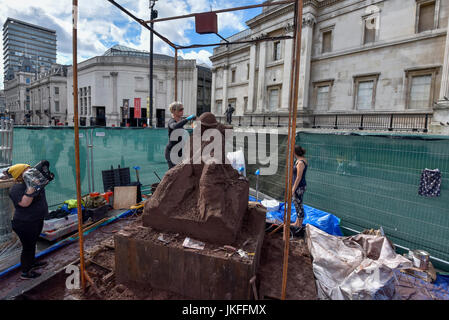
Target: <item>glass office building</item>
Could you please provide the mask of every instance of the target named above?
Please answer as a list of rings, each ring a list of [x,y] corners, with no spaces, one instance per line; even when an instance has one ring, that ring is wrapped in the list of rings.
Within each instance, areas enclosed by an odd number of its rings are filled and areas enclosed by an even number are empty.
[[[8,18],[3,25],[3,36],[4,70],[5,80],[10,80],[14,78],[14,74],[19,71],[32,72],[38,72],[43,69],[50,70],[52,64],[56,63],[56,31],[34,25],[16,19]],[[24,64],[24,60],[31,62],[31,67],[29,63]],[[29,70],[24,70],[28,68]]]

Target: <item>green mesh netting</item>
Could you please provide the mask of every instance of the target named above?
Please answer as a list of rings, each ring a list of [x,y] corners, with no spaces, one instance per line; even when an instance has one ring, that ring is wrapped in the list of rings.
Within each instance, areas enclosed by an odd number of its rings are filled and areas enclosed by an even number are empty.
[[[79,141],[80,145],[81,187],[82,194],[89,193],[87,170],[87,158],[88,152],[86,136],[90,137],[92,129],[93,145],[94,190],[98,192],[103,192],[102,170],[108,170],[112,167],[130,168],[131,181],[136,181],[134,166],[140,166],[139,176],[141,182],[145,187],[159,181],[154,171],[162,178],[168,168],[164,156],[164,149],[168,139],[166,129],[97,128],[91,129],[80,128],[80,136]],[[76,198],[74,143],[74,128],[14,128],[13,163],[28,163],[33,165],[46,158],[50,163],[50,169],[55,175],[55,179],[46,188],[47,199],[50,206],[58,205],[68,199]]]
[[[329,134],[302,132],[297,135],[297,142],[306,149],[309,166],[307,177],[308,185],[304,200],[307,205],[329,212],[341,218],[343,226],[359,230],[382,227],[393,242],[411,249],[425,249],[433,256],[449,262],[449,138],[445,137],[418,135],[348,134]],[[161,178],[168,168],[163,155],[168,138],[166,129],[95,128],[93,132],[94,178],[95,191],[103,191],[101,171],[113,166],[130,167],[132,181],[136,180],[133,166],[141,166],[140,179],[143,186],[158,182],[154,170]],[[43,159],[49,160],[56,178],[47,188],[47,197],[50,205],[55,205],[75,196],[75,172],[73,128],[14,128],[14,141],[13,163],[23,162],[33,164]],[[259,177],[260,191],[280,200],[284,201],[286,135],[279,135],[278,140],[278,170],[276,175]],[[421,172],[425,168],[440,169],[442,174],[441,197],[428,198],[417,195]],[[83,135],[80,139],[82,194],[88,193],[88,182],[86,172],[86,134],[92,129],[79,129]],[[250,184],[254,189],[256,182],[254,174],[259,165],[247,165],[247,173],[250,179]],[[247,157],[247,144],[235,146],[244,148]]]
[[[329,134],[302,132],[297,135],[297,142],[307,150],[306,156],[310,162],[307,177],[307,190],[304,197],[305,204],[333,214],[342,219],[342,225],[359,231],[370,228],[378,229],[381,225],[393,242],[411,249],[425,249],[433,256],[449,262],[449,137],[440,136],[377,134]],[[279,136],[279,165],[278,174],[274,176],[261,176],[259,182],[261,192],[284,201],[286,135]],[[433,169],[439,168],[442,174],[441,197],[429,198],[418,195],[421,173],[424,168]],[[255,176],[256,164],[247,167],[252,187],[255,187]]]

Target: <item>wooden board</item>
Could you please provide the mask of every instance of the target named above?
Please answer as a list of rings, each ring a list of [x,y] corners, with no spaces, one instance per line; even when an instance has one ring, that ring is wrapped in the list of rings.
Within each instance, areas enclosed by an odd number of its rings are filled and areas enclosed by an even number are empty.
[[[132,205],[136,204],[137,192],[137,186],[122,186],[118,187],[114,187],[114,191],[113,198],[114,196],[113,208],[116,209],[129,209]]]
[[[15,183],[14,179],[8,179],[4,180],[0,180],[0,189],[3,189],[12,187],[16,182]]]

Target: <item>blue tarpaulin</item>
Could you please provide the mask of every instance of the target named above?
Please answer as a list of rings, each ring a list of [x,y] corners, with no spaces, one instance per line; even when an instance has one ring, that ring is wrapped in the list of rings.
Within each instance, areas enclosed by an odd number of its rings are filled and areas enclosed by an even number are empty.
[[[437,274],[437,276],[436,281],[432,284],[434,284],[434,286],[447,292],[449,292],[449,275],[447,275]]]
[[[304,205],[304,209],[305,213],[304,218],[302,225],[310,224],[332,235],[343,236],[339,226],[340,224],[340,219],[337,217],[331,214],[309,206]],[[267,221],[275,221],[281,223],[283,222],[284,212],[285,203],[280,202],[279,210],[275,211],[271,211],[267,212],[266,217]],[[292,203],[291,214],[291,219],[290,223],[292,224],[297,220],[296,211],[294,206]],[[257,201],[254,197],[250,196],[249,199],[251,201]]]

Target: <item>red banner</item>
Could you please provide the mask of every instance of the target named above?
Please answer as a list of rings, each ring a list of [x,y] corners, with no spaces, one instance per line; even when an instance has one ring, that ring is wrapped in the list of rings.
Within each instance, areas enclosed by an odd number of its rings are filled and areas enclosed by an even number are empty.
[[[134,98],[134,118],[141,118],[141,98]]]

